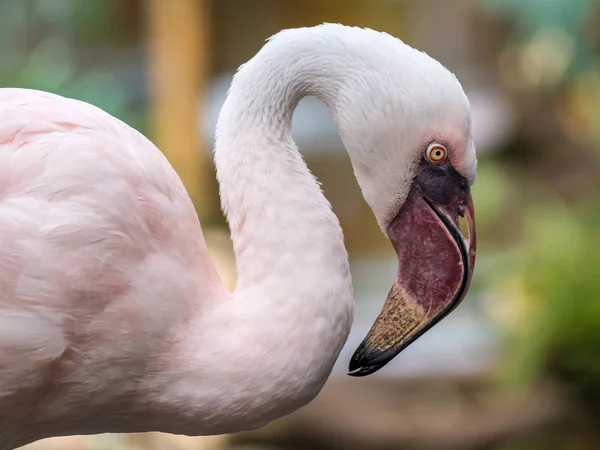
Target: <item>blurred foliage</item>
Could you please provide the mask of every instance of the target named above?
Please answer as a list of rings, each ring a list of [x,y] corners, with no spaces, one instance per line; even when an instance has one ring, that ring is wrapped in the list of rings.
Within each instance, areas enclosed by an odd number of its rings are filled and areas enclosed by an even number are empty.
[[[117,14],[118,0],[3,0],[0,11],[0,85],[7,87],[19,87],[43,90],[82,100],[98,106],[135,127],[143,130],[145,123],[144,113],[135,102],[135,93],[128,88],[122,74],[118,74],[115,53],[122,52],[130,28],[123,22],[123,14]]]
[[[557,101],[564,100],[559,106],[572,140],[587,139],[594,144],[600,156],[600,60],[598,56],[600,41],[595,25],[600,9],[600,0],[481,0],[489,13],[505,15],[513,26],[503,54],[499,58],[500,71],[507,83],[517,90],[534,90],[555,92]]]
[[[559,47],[566,46],[569,53],[569,65],[572,69],[571,73],[576,74],[589,67],[591,63],[595,61],[594,52],[585,33],[587,21],[594,7],[600,4],[597,0],[484,0],[489,9],[498,13],[508,14],[514,20],[515,30],[512,39],[517,42],[532,42],[544,35],[549,44]],[[545,54],[544,57],[552,57]]]
[[[553,177],[540,175],[544,165],[553,157],[552,153],[569,151],[577,159],[581,151],[600,156],[600,60],[595,49],[598,39],[594,34],[594,14],[600,10],[599,0],[482,0],[488,11],[509,17],[512,28],[503,53],[499,58],[499,69],[512,92],[528,99],[522,105],[540,103],[531,107],[533,119],[545,117],[545,121],[523,123],[524,127],[538,126],[541,130],[528,145],[542,147],[544,151],[536,152],[534,161],[525,172],[513,172],[510,183],[498,181],[501,173],[506,173],[506,167],[491,163],[485,171],[479,170],[477,182],[485,185],[486,199],[493,189],[510,189],[503,200],[486,206],[484,200],[477,203],[484,216],[482,222],[500,220],[499,213],[507,213],[506,204],[510,204],[516,220],[504,222],[512,231],[513,243],[501,252],[507,256],[489,276],[494,303],[507,336],[502,372],[517,386],[526,386],[541,379],[560,380],[583,406],[600,408],[600,360],[597,355],[600,344],[600,194],[583,189],[572,199],[557,194],[551,178],[561,177],[561,165],[554,167]],[[547,118],[548,104],[561,119],[558,125]],[[498,242],[503,230],[488,230]],[[551,148],[547,145],[556,143],[556,136],[562,136],[563,141]],[[555,125],[561,129],[550,131],[544,128]],[[519,152],[528,152],[520,143]],[[590,176],[581,171],[580,177]],[[489,164],[484,159],[482,168]]]
[[[583,405],[596,407],[600,406],[600,360],[597,355],[600,344],[600,232],[600,208],[597,201],[584,203],[585,207],[575,208],[555,199],[548,200],[528,215],[518,264],[513,268],[518,288],[514,289],[514,284],[506,284],[503,289],[507,299],[520,314],[509,333],[508,346],[509,362],[504,369],[517,383],[530,382],[539,377],[551,377],[564,383]]]

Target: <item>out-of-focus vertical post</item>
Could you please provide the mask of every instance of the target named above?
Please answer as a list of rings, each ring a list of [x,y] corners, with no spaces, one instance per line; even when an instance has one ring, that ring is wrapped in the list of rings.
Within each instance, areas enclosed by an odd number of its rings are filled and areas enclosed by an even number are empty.
[[[201,218],[209,212],[211,199],[207,191],[210,161],[202,150],[199,135],[199,107],[202,103],[202,96],[208,75],[208,60],[209,56],[208,29],[209,16],[207,0],[147,0],[147,28],[149,48],[151,115],[152,134],[154,142],[164,153],[183,181],[194,203]]]

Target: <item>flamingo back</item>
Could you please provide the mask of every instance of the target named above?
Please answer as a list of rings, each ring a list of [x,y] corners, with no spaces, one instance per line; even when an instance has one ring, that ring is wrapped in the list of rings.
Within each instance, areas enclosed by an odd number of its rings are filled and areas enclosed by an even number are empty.
[[[44,428],[51,419],[68,418],[74,423],[91,419],[85,415],[98,414],[105,408],[130,410],[139,383],[151,373],[153,360],[168,351],[169,342],[201,299],[218,289],[218,278],[209,256],[195,210],[180,180],[159,150],[139,133],[103,111],[85,103],[42,92],[18,89],[0,89],[0,434],[0,448],[11,448],[10,442],[26,432],[18,427],[26,416],[29,429]]]

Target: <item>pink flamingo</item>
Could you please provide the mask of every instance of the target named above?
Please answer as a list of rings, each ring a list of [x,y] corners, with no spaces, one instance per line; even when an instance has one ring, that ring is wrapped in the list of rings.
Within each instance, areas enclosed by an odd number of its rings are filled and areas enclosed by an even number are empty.
[[[295,106],[304,95],[316,95],[328,105],[350,157],[365,198],[400,257],[398,275],[379,317],[350,362],[351,375],[364,376],[379,369],[456,306],[467,291],[473,269],[475,250],[473,204],[468,190],[475,177],[476,159],[470,132],[470,105],[457,79],[438,62],[387,34],[329,24],[280,32],[236,74],[218,121],[215,156],[222,206],[230,226],[239,277],[234,293],[225,289],[209,256],[197,216],[181,181],[158,149],[139,133],[92,105],[43,92],[19,89],[0,89],[0,379],[0,449],[11,449],[45,437],[76,434],[157,431],[191,435],[222,434],[259,427],[310,402],[322,388],[349,333],[353,314],[353,291],[340,224],[292,141],[290,123]],[[457,227],[459,214],[469,223],[469,239],[464,238]]]

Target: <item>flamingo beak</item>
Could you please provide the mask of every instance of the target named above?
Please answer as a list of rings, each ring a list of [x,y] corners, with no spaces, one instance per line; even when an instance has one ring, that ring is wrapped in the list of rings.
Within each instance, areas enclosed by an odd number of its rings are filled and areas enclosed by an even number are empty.
[[[399,258],[399,266],[396,280],[374,325],[351,359],[349,376],[365,376],[378,371],[402,351],[441,320],[459,304],[468,290],[473,272],[476,247],[476,239],[473,202],[468,187],[464,186],[445,199],[443,206],[426,197],[422,189],[413,189],[398,215],[389,226],[389,236]],[[458,216],[464,217],[468,230],[468,238],[462,237]]]

